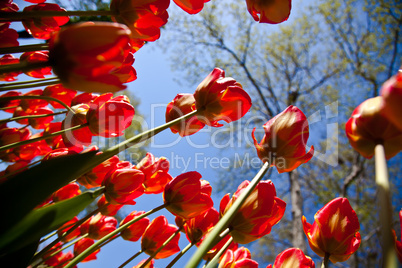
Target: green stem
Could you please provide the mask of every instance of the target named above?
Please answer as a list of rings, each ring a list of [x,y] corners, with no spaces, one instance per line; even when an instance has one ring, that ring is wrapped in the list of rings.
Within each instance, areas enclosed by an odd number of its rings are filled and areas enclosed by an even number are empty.
[[[60,84],[60,80],[53,80],[55,81],[41,82],[28,84],[20,85],[8,86],[6,85],[2,87],[0,87],[0,92],[2,92],[14,90],[18,90],[30,88],[47,86],[52,85]]]
[[[50,66],[49,62],[38,62],[30,63],[25,61],[16,64],[0,65],[0,74],[3,74],[13,72],[24,72],[24,73],[32,70],[40,68],[48,67]]]
[[[117,268],[121,268],[125,266],[137,257],[144,251],[140,250],[128,259],[122,264]]]
[[[0,104],[3,102],[7,102],[12,100],[25,99],[41,99],[49,101],[53,101],[59,103],[69,111],[74,114],[75,114],[75,111],[73,109],[63,102],[62,101],[52,97],[46,96],[11,96],[9,97],[1,97],[0,100]]]
[[[43,260],[44,261],[49,258],[64,250],[73,245],[84,238],[85,238],[89,235],[87,234],[85,234],[65,244],[61,248],[54,252],[51,253],[49,257]]]
[[[397,261],[396,252],[394,246],[394,240],[392,232],[392,210],[390,189],[387,166],[384,148],[383,144],[377,144],[375,147],[375,177],[378,194],[379,210],[379,217],[380,221],[381,235],[383,254],[383,267],[392,268],[397,267]]]
[[[20,21],[28,19],[32,19],[44,17],[70,16],[88,17],[91,16],[112,16],[116,14],[111,11],[93,10],[95,11],[34,11],[12,12],[0,12],[0,17],[4,21]]]
[[[52,237],[57,234],[57,231],[53,231],[53,232],[49,234],[45,237],[38,242],[41,243],[42,243],[46,241]]]
[[[0,54],[22,53],[24,52],[35,51],[47,50],[49,49],[49,45],[45,43],[41,44],[35,44],[27,45],[12,47],[6,47],[0,48]],[[3,16],[1,15],[0,15],[1,18]]]
[[[220,234],[227,228],[228,228],[231,221],[235,215],[247,198],[255,188],[260,181],[268,170],[270,166],[269,162],[265,162],[263,166],[240,196],[236,200],[226,213],[223,216],[212,230],[210,234],[206,238],[192,257],[185,267],[190,268],[196,268],[202,259],[202,258],[208,251],[211,248],[215,245]]]
[[[233,241],[233,237],[230,237],[228,241],[225,244],[217,253],[208,263],[205,268],[210,268],[217,267],[215,266],[219,263],[219,259],[221,256],[228,248]]]
[[[167,268],[171,268],[183,255],[195,245],[195,243],[189,243],[180,253],[176,255],[174,259],[165,267]]]
[[[110,237],[111,238],[128,227],[133,224],[139,220],[152,214],[166,207],[166,205],[164,204],[147,212],[135,218],[121,226],[114,231],[112,232],[100,239],[91,246],[89,247],[79,255],[77,256],[67,264],[64,268],[69,268],[73,267],[88,256],[90,254],[97,249],[98,245],[100,245],[107,241]]]
[[[14,121],[26,119],[42,118],[45,117],[58,115],[67,113],[69,111],[61,111],[59,112],[50,114],[32,115],[16,117],[9,118],[0,120],[0,124],[1,124]]]
[[[51,80],[58,80],[58,77],[52,77],[50,78],[46,78],[38,79],[23,81],[15,82],[11,82],[0,84],[0,89],[5,87],[12,86],[23,85],[30,84],[34,83],[33,84],[41,82],[47,82]]]
[[[96,209],[90,213],[89,213],[84,217],[76,222],[70,229],[65,232],[51,243],[44,248],[39,252],[34,255],[31,261],[31,265],[33,263],[40,258],[46,253],[55,245],[59,242],[65,237],[71,233],[77,228],[81,225],[87,220],[91,217],[99,212],[100,208],[98,208]]]
[[[168,244],[179,234],[182,229],[183,228],[179,228],[176,232],[171,235],[153,254],[149,256],[149,258],[138,268],[145,268],[150,261],[154,258],[155,258],[156,255]],[[121,268],[123,267],[118,267]]]
[[[326,252],[322,263],[321,268],[328,268],[329,266],[329,260],[330,254]]]
[[[25,140],[10,144],[0,147],[0,151],[3,151],[11,149],[24,145],[47,139],[64,133],[70,131],[76,130],[88,126],[88,123],[80,125],[71,128],[62,130],[57,132],[54,132],[45,136],[43,136],[36,138]]]

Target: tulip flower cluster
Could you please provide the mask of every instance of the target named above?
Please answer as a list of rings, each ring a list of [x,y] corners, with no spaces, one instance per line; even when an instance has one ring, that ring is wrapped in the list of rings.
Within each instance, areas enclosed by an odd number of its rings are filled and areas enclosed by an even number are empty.
[[[121,268],[143,252],[150,256],[134,267],[154,267],[154,259],[163,259],[177,254],[169,268],[193,246],[199,247],[190,262],[189,267],[196,267],[201,259],[207,260],[208,266],[231,267],[259,267],[248,248],[238,244],[248,244],[270,234],[284,217],[287,206],[284,197],[278,196],[273,180],[262,180],[269,167],[276,167],[278,173],[290,172],[311,160],[314,154],[313,146],[306,152],[309,135],[309,126],[305,114],[295,106],[290,106],[263,125],[264,135],[259,143],[256,137],[256,127],[251,133],[262,168],[252,180],[245,178],[234,193],[223,195],[218,208],[214,207],[211,184],[197,171],[189,171],[173,177],[169,172],[170,164],[166,157],[156,157],[148,151],[143,159],[135,163],[123,160],[117,155],[123,150],[168,128],[183,137],[195,134],[206,126],[223,127],[222,122],[231,123],[244,117],[252,106],[251,96],[235,78],[225,77],[225,70],[216,68],[200,83],[193,93],[180,93],[167,105],[164,125],[129,138],[115,146],[101,151],[93,143],[93,137],[109,138],[122,137],[133,120],[136,111],[126,95],[114,95],[136,79],[137,74],[134,68],[134,55],[145,43],[159,40],[162,28],[168,21],[170,0],[135,1],[131,0],[111,0],[109,11],[100,11],[90,15],[108,15],[113,22],[84,22],[66,25],[72,13],[57,5],[40,0],[18,12],[18,5],[9,0],[0,2],[0,52],[6,52],[0,59],[0,87],[5,93],[0,96],[0,110],[12,116],[0,121],[0,160],[10,163],[0,176],[0,202],[11,207],[10,219],[0,229],[0,256],[12,256],[23,251],[31,260],[26,266],[76,267],[78,263],[96,260],[102,246],[120,237],[128,241],[141,243],[141,250],[121,266]],[[381,91],[382,96],[368,100],[357,107],[346,125],[346,132],[352,146],[365,157],[371,158],[379,144],[383,146],[386,158],[391,158],[402,149],[401,108],[401,72],[385,83]],[[361,241],[359,220],[348,199],[339,197],[331,200],[316,213],[314,222],[310,225],[304,216],[300,220],[311,249],[326,262],[344,262],[359,249]],[[266,1],[246,0],[248,11],[256,21],[274,24],[285,21],[290,15],[291,1]],[[298,248],[290,248],[279,254],[272,267],[315,267],[315,263]],[[137,204],[139,197],[146,194],[161,195],[162,204],[149,212],[133,210],[119,222],[116,216],[125,206]],[[19,19],[31,37],[47,41],[25,47],[19,46],[18,33],[9,26]],[[174,0],[175,4],[189,14],[198,14],[209,0]],[[165,209],[175,218],[175,224],[170,223],[164,214],[151,219],[152,213]],[[97,208],[82,218],[77,215],[95,201]],[[182,231],[190,243],[180,250],[179,241]],[[51,242],[40,239],[52,231],[55,236]],[[400,258],[401,244],[394,235],[394,243]],[[14,82],[24,74],[34,80]],[[30,247],[38,244],[38,251],[34,256]],[[63,250],[74,244],[73,252]],[[22,53],[18,59],[12,53]],[[29,196],[21,202],[21,196]]]

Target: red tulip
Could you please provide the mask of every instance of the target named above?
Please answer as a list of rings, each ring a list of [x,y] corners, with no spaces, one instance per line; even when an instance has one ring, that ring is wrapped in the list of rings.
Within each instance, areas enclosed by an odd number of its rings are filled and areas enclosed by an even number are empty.
[[[77,183],[73,182],[74,183],[70,183],[56,191],[52,196],[54,202],[58,202],[64,200],[69,199],[73,197],[77,196],[81,194],[81,189],[80,191],[79,186]]]
[[[88,238],[83,238],[74,244],[74,256],[78,256],[80,254],[95,243],[96,242],[92,239]],[[100,252],[100,248],[98,248],[81,261],[79,262],[86,262],[97,259],[96,255]]]
[[[219,212],[215,208],[211,207],[209,210],[202,214],[190,219],[186,220],[184,224],[183,224],[186,235],[188,240],[192,243],[196,243],[201,241],[202,237],[210,231],[216,224],[219,220]]]
[[[45,65],[47,64],[49,60],[48,51],[35,51],[33,52],[27,52],[23,53],[20,57],[20,62],[23,63],[33,64],[38,63],[42,63]],[[49,66],[46,66],[42,67],[31,70],[24,72],[27,75],[31,77],[38,78],[44,78],[46,74],[47,75],[51,75],[51,67]]]
[[[178,94],[167,106],[165,117],[166,117],[166,123],[171,121],[187,114],[195,110],[195,100],[193,94]],[[205,126],[205,124],[198,120],[197,115],[190,118],[182,121],[170,127],[171,131],[174,133],[178,133],[182,137],[186,136],[191,135],[197,132]]]
[[[52,33],[59,31],[61,26],[65,24],[69,21],[69,16],[56,16],[54,17],[44,17],[32,19],[27,19],[21,20],[27,32],[31,34],[35,38],[48,40],[51,37]],[[59,6],[59,5],[51,3],[41,3],[39,4],[33,5],[25,7],[23,11],[25,12],[44,11],[53,11],[62,12],[67,11]]]
[[[46,96],[54,98],[59,100],[66,104],[67,106],[71,106],[71,102],[77,93],[77,91],[65,88],[60,84],[55,85],[47,86],[43,91],[43,96]],[[59,103],[54,101],[49,101],[50,104],[56,109],[65,109],[65,107]]]
[[[93,135],[88,126],[82,128],[70,131],[67,131],[62,134],[64,144],[68,147],[72,147],[82,145],[88,146],[91,144]],[[82,104],[71,107],[74,113],[68,112],[65,118],[62,122],[62,129],[68,129],[77,126],[82,125],[87,123],[86,118],[87,111],[89,110],[89,105],[85,104]]]
[[[183,173],[172,180],[166,185],[163,194],[164,203],[167,204],[166,209],[176,216],[179,216],[186,219],[195,217],[207,211],[213,206],[213,202],[210,196],[211,194],[209,184],[203,185],[201,178],[201,174],[195,171]]]
[[[86,115],[86,119],[89,124],[89,128],[93,134],[93,135],[105,137],[115,137],[124,135],[123,131],[128,128],[131,124],[135,113],[134,108],[130,103],[129,99],[125,95],[113,98],[113,95],[109,92],[98,97],[92,101],[89,105],[90,107]]]
[[[13,164],[8,165],[6,169],[0,172],[0,183],[1,183],[7,180],[13,176],[20,173],[21,172],[27,170],[26,166],[29,164],[29,161],[23,160],[18,160],[20,161],[16,162]],[[2,177],[4,176],[8,176],[9,177],[4,178]],[[10,173],[14,174],[9,176],[7,175],[12,174]]]
[[[175,3],[183,10],[189,14],[196,14],[200,12],[203,8],[204,7],[204,3],[211,1],[209,0],[174,0]]]
[[[315,253],[322,257],[324,257],[326,253],[330,255],[329,258],[333,263],[346,261],[360,246],[361,238],[359,231],[360,225],[356,214],[350,205],[348,199],[344,198],[335,198],[318,211],[314,216],[315,220],[312,225],[307,222],[304,216],[302,218],[303,228],[311,248]]]
[[[147,265],[143,267],[142,265],[148,260],[146,259],[143,260],[135,266],[132,268],[154,268],[154,262],[155,262],[153,258]]]
[[[75,216],[75,217],[64,224],[60,227],[58,228],[57,233],[60,238],[65,232],[66,232],[70,230],[78,221],[78,217]],[[68,242],[81,235],[80,226],[76,227],[71,233],[66,236],[63,237],[61,241],[64,242]]]
[[[88,22],[84,23],[78,23],[64,28],[54,35],[50,41],[50,49],[49,58],[54,72],[60,79],[64,87],[80,91],[89,92],[114,92],[127,88],[122,83],[120,75],[114,75],[113,73],[123,66],[127,57],[129,57],[131,50],[131,31],[124,25],[116,23],[100,22]]]
[[[39,99],[22,99],[20,103],[20,107],[21,106],[23,110],[29,114],[33,113],[36,109],[47,106],[48,104],[49,103],[45,100],[41,99],[37,98]],[[37,90],[32,90],[28,92],[23,94],[22,96],[42,96],[43,92],[43,90],[39,89],[35,89]]]
[[[367,158],[371,158],[374,154],[374,149],[377,144],[383,144],[385,152],[386,158],[389,159],[396,155],[402,148],[402,130],[400,130],[383,115],[382,106],[382,96],[368,99],[356,107],[346,124],[345,127],[346,134],[352,147],[362,155]]]
[[[118,15],[112,16],[112,20],[127,25],[130,29],[132,38],[144,41],[154,41],[160,38],[160,28],[167,23],[168,15],[167,9],[171,1],[165,0],[136,1],[134,0],[112,0],[110,6],[111,11]]]
[[[9,24],[5,24],[7,25],[4,27],[0,27],[0,48],[7,47],[15,47],[19,46],[18,38],[19,36],[18,32],[16,30],[9,28]]]
[[[136,204],[133,200],[143,194],[144,189],[142,185],[144,178],[144,174],[139,170],[132,168],[123,168],[121,169],[117,169],[113,171],[108,173],[105,177],[104,181],[102,182],[102,186],[105,186],[105,197],[108,202],[112,204]]]
[[[141,242],[141,247],[142,251],[151,256],[160,248],[165,241],[175,233],[178,229],[177,227],[168,223],[167,219],[163,216],[157,216],[149,225],[145,231],[142,237]],[[166,258],[180,251],[178,243],[180,238],[180,233],[178,233],[160,252],[156,254],[155,259],[159,259]]]
[[[97,215],[92,217],[86,221],[86,222],[81,225],[81,234],[83,235],[87,233],[89,238],[97,240],[101,239],[104,236],[116,230],[117,223],[118,223],[116,219],[114,217],[104,216],[102,214],[98,213]]]
[[[5,108],[10,107],[10,109],[4,109],[3,111],[5,112],[12,113],[16,110],[16,106],[19,106],[20,104],[20,100],[16,99],[18,100],[12,100],[5,102],[4,101],[0,102],[0,108]],[[14,97],[21,96],[21,93],[16,91],[8,91],[7,93],[3,94],[0,96],[0,100],[4,97]],[[12,108],[13,107],[15,108]]]
[[[290,14],[291,8],[291,0],[270,0],[266,1],[250,0],[246,0],[247,8],[249,12],[255,21],[259,21],[260,23],[264,23],[277,24],[287,20]]]
[[[395,243],[395,247],[398,259],[401,264],[402,262],[402,238],[401,236],[401,241],[398,241],[397,238],[395,231],[396,230],[392,230],[394,235]],[[399,216],[401,233],[402,235],[402,210],[399,211]]]
[[[140,170],[144,173],[145,178],[143,184],[145,193],[150,194],[157,194],[163,192],[165,185],[173,179],[171,175],[168,173],[169,169],[169,161],[165,157],[155,158],[151,153],[147,153],[145,157],[136,165],[136,168]]]
[[[148,226],[150,221],[147,217],[146,217],[139,220],[122,231],[121,234],[122,238],[126,240],[135,242],[139,240],[144,233]],[[139,216],[140,216],[146,212],[142,211],[133,211],[120,223],[120,227],[121,226]]]
[[[73,259],[74,257],[73,253],[69,251],[70,252],[64,253],[65,252],[60,252],[53,256],[49,259],[45,261],[45,263],[52,267],[63,267],[67,265],[69,261]],[[78,267],[76,266],[74,266],[74,268]]]
[[[223,238],[214,246],[203,256],[203,259],[207,261],[208,262],[214,258],[215,256],[222,248],[228,241],[231,238],[230,233]],[[229,250],[235,251],[237,248],[238,250],[238,243],[235,242],[231,242],[228,247],[227,250]],[[200,246],[203,240],[208,234],[207,235],[203,237],[199,243],[197,243],[197,246]]]
[[[230,249],[226,251],[221,260],[218,268],[258,268],[258,263],[255,261],[251,259],[251,255],[250,251],[246,248],[244,247],[240,247],[239,249],[233,250]]]
[[[69,106],[74,106],[80,104],[89,104],[92,100],[96,99],[99,95],[100,94],[88,93],[90,92],[85,92],[80,94],[79,94],[74,97],[71,101],[71,105]]]
[[[46,107],[42,107],[37,109],[32,113],[29,115],[49,115],[49,116],[37,118],[29,118],[28,121],[29,124],[32,128],[37,129],[44,129],[53,121],[54,117],[52,114],[55,113],[50,108]]]
[[[44,161],[58,157],[59,157],[67,155],[73,155],[78,153],[77,151],[71,150],[67,148],[57,148],[59,149],[55,149],[47,153],[42,159],[42,161]]]
[[[97,205],[100,213],[105,216],[115,216],[120,209],[125,205],[121,204],[117,204],[117,205],[109,203],[106,199],[104,195],[103,194],[99,200],[98,199]]]
[[[284,251],[277,256],[274,263],[273,268],[285,268],[289,267],[310,268],[315,268],[315,265],[311,258],[305,255],[302,250],[301,250],[297,248],[289,248]],[[273,266],[269,265],[268,264],[267,268],[271,268]]]
[[[11,0],[2,0],[0,3],[0,11],[3,12],[17,12],[19,9],[18,5]]]
[[[397,74],[389,79],[383,84],[380,92],[383,99],[383,112],[386,117],[390,121],[402,131],[402,105],[401,107],[402,99],[402,68]]]
[[[215,68],[198,86],[194,94],[196,109],[200,112],[196,115],[200,121],[210,126],[217,127],[224,126],[217,121],[223,120],[228,123],[239,119],[247,113],[251,106],[251,100],[248,94],[243,89],[241,85],[232,78],[228,77],[225,78],[225,72],[219,68]]]
[[[261,181],[256,187],[240,208],[229,225],[231,231],[231,235],[234,239],[234,241],[242,244],[246,244],[256,240],[270,233],[272,226],[278,223],[283,216],[287,204],[276,196],[276,190],[274,184],[270,181]],[[222,199],[220,205],[220,215],[223,216],[246,188],[250,184],[247,180],[241,183],[231,199],[228,193]]]
[[[15,58],[14,56],[10,54],[6,54],[0,58],[0,66],[2,65],[17,64],[20,62],[19,58]],[[23,72],[17,71],[13,71],[15,72],[12,72],[0,74],[0,81],[4,81],[11,82],[17,80],[16,77]],[[1,38],[2,34],[0,30],[0,44],[2,43]],[[8,96],[4,94],[3,94],[3,96]],[[18,46],[18,45],[19,44],[15,45]],[[1,48],[1,44],[0,46]]]
[[[290,106],[279,114],[272,118],[265,124],[263,126],[265,133],[265,135],[259,144],[254,136],[255,128],[252,133],[252,137],[259,157],[264,163],[268,161],[272,166],[276,166],[279,173],[288,172],[307,162],[313,157],[314,151],[313,145],[306,154],[306,145],[309,135],[309,128],[307,119],[303,112],[295,106]]]

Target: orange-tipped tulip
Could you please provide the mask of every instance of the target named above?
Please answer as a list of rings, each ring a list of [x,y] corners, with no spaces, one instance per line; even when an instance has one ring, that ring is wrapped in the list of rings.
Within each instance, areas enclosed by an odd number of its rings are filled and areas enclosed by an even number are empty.
[[[259,144],[254,136],[255,128],[252,133],[252,136],[259,158],[264,162],[270,161],[271,166],[276,166],[279,173],[288,172],[307,162],[313,157],[314,151],[313,145],[306,154],[306,145],[309,135],[309,127],[307,119],[303,112],[295,106],[290,106],[282,112],[271,119],[265,124],[263,126],[265,133],[265,135]]]
[[[179,216],[183,218],[188,219],[195,217],[207,211],[213,206],[213,202],[210,196],[211,194],[211,188],[208,182],[206,185],[201,179],[202,175],[195,171],[194,171],[181,174],[168,183],[165,187],[163,194],[164,203],[167,204],[166,209],[176,216]]]
[[[382,96],[377,96],[379,97],[371,98],[366,100],[356,107],[346,124],[345,127],[346,134],[352,147],[366,158],[372,158],[374,154],[374,149],[377,144],[383,144],[385,152],[386,158],[390,159],[402,150],[402,130],[400,130],[384,116],[382,109]]]
[[[301,250],[297,248],[290,248],[285,250],[277,256],[274,263],[273,268],[289,268],[293,267],[304,268],[315,268],[315,265],[311,258],[305,255],[302,250]],[[273,265],[268,265],[267,268],[271,268],[272,266]]]
[[[266,0],[262,1],[258,0],[246,0],[247,8],[254,20],[263,23],[277,24],[287,20],[290,14],[291,8],[291,0]]]
[[[396,126],[402,131],[402,104],[401,106],[402,100],[402,68],[397,74],[389,79],[383,84],[380,92],[383,99],[383,111],[385,116]]]
[[[209,210],[202,214],[190,219],[186,220],[183,225],[188,240],[192,243],[198,243],[203,237],[207,233],[214,227],[219,220],[219,212],[215,208],[211,207]],[[178,221],[176,219],[176,224]]]
[[[196,109],[200,112],[196,115],[200,121],[210,126],[217,127],[224,126],[218,122],[222,120],[228,123],[238,120],[246,114],[251,107],[251,98],[242,87],[235,79],[229,77],[225,77],[225,72],[221,69],[215,68],[198,86],[194,94]]]
[[[96,242],[92,239],[88,238],[83,238],[76,242],[74,246],[74,256],[78,256],[80,254],[95,243]],[[100,248],[98,248],[90,254],[84,259],[80,262],[86,262],[97,259],[97,257],[96,255],[100,252]]]
[[[139,220],[133,224],[129,226],[121,232],[121,235],[123,239],[134,242],[139,240],[145,231],[148,226],[150,222],[148,218],[146,217]],[[143,211],[134,211],[127,215],[121,223],[120,226],[121,226],[139,216],[140,216],[146,212]]]
[[[246,244],[256,240],[270,233],[272,226],[278,223],[284,215],[286,203],[276,196],[276,190],[274,184],[270,181],[263,181],[258,184],[240,208],[229,225],[230,230],[235,242],[242,244]],[[250,183],[249,181],[242,182],[231,199],[228,193],[222,199],[220,205],[220,215],[223,216],[229,209]]]
[[[258,263],[255,261],[251,259],[251,255],[250,251],[246,248],[245,247],[241,247],[235,250],[228,249],[223,256],[219,264],[219,268],[258,268]]]
[[[359,248],[361,241],[361,237],[359,232],[360,226],[357,215],[349,203],[348,199],[344,198],[335,198],[318,211],[314,216],[315,220],[313,224],[308,223],[303,215],[302,220],[303,228],[308,240],[310,246],[313,251],[320,256],[324,257],[326,253],[329,254],[329,258],[333,263],[346,261]]]
[[[204,3],[211,1],[209,0],[174,0],[175,4],[177,5],[183,10],[189,14],[196,14],[200,12],[203,8],[204,7]]]

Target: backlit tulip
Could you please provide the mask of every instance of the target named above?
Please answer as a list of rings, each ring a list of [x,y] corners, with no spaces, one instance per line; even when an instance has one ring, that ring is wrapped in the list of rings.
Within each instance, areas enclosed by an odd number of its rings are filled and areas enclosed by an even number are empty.
[[[85,23],[78,23],[64,28],[52,37],[49,44],[50,48],[49,59],[54,72],[60,79],[64,87],[80,91],[89,92],[115,92],[126,88],[121,81],[119,76],[112,74],[124,65],[126,59],[131,53],[130,37],[131,31],[124,25],[116,23],[102,22],[87,22]]]
[[[0,48],[7,47],[14,47],[19,46],[19,43],[17,39],[18,39],[19,35],[17,31],[8,27],[9,24],[8,23],[6,27],[0,27]]]
[[[64,186],[55,192],[52,197],[54,202],[58,202],[64,200],[69,199],[73,197],[77,196],[81,194],[81,189],[80,191],[79,186],[77,183],[73,182],[74,183],[70,183]]]
[[[194,94],[196,109],[200,112],[196,115],[200,121],[210,126],[219,127],[223,125],[218,122],[222,120],[228,123],[238,120],[246,114],[251,107],[251,100],[248,94],[243,89],[241,85],[234,79],[229,77],[225,77],[225,72],[219,68],[215,68],[198,86]]]
[[[230,228],[232,238],[233,236],[235,242],[242,244],[246,244],[256,240],[270,233],[272,226],[278,223],[284,215],[286,203],[276,196],[276,190],[274,184],[270,181],[261,181],[247,198],[233,218],[228,227]],[[240,184],[236,192],[233,195],[231,199],[228,193],[222,199],[220,205],[220,215],[223,216],[230,208],[236,200],[239,197],[249,184],[249,181],[245,181]]]
[[[88,238],[84,238],[82,239],[81,239],[74,244],[74,256],[77,256],[87,249],[87,248],[91,246],[96,242],[92,239]],[[86,262],[97,259],[96,255],[100,252],[100,248],[98,248],[81,261],[82,262]]]
[[[71,105],[69,106],[74,106],[80,104],[88,104],[93,100],[95,99],[100,95],[98,94],[88,92],[84,92],[84,93],[79,94],[74,97],[71,101]]]
[[[175,233],[178,229],[175,225],[169,224],[165,216],[157,216],[149,225],[145,231],[142,237],[141,242],[141,249],[147,254],[152,256],[162,245],[165,241]],[[166,258],[180,251],[178,243],[180,238],[180,233],[178,233],[160,252],[156,254],[155,259],[159,259]]]
[[[200,12],[203,8],[205,3],[211,0],[174,0],[175,3],[183,10],[189,14],[196,14]]]
[[[148,226],[150,222],[148,218],[146,217],[137,221],[126,228],[121,232],[121,237],[126,240],[134,242],[139,240],[145,231]],[[120,227],[121,226],[139,216],[140,216],[146,212],[142,211],[134,211],[127,215],[125,219],[120,223]]]
[[[315,268],[315,265],[311,258],[305,255],[302,250],[301,250],[297,248],[289,248],[280,253],[276,258],[274,263],[273,268],[291,268],[295,267],[302,268]],[[266,268],[271,268],[272,266],[270,265]]]
[[[22,99],[20,103],[20,105],[24,111],[28,112],[26,113],[31,113],[35,111],[37,109],[41,107],[44,107],[48,105],[48,103],[46,100],[37,98],[39,99]],[[39,89],[35,89],[21,95],[24,96],[42,96],[43,92],[43,90]]]
[[[60,30],[60,26],[66,24],[69,20],[69,16],[56,16],[54,17],[44,17],[28,19],[21,20],[24,26],[28,33],[29,33],[35,38],[48,40],[50,38],[52,33]],[[58,5],[53,3],[41,3],[34,5],[28,6],[24,8],[24,12],[45,11],[53,11],[62,12],[67,11]]]
[[[102,186],[105,186],[105,197],[108,202],[112,204],[135,204],[134,199],[142,195],[144,191],[142,184],[144,180],[144,174],[139,170],[132,168],[124,168],[120,169],[117,169],[108,173],[105,177],[104,181],[102,182]]]
[[[241,247],[235,250],[228,249],[223,256],[219,264],[219,268],[258,268],[258,263],[255,261],[251,259],[251,255],[250,251],[246,248],[245,247]]]
[[[380,94],[383,98],[383,102],[382,106],[384,115],[396,126],[402,131],[402,104],[401,106],[402,100],[402,68],[398,73],[386,81],[382,86]]]
[[[190,219],[186,220],[184,224],[184,229],[188,240],[192,243],[196,243],[200,241],[203,236],[207,233],[215,226],[219,219],[219,213],[215,208],[211,207],[209,210],[202,214]]]
[[[7,55],[3,55],[0,59],[0,66],[5,65],[13,64],[17,64],[20,62],[19,59],[20,58],[15,58],[14,56],[10,54],[5,54]],[[0,81],[4,81],[11,82],[17,80],[16,77],[23,72],[17,71],[13,71],[15,72],[11,72],[0,74]],[[0,44],[1,42],[1,30],[0,32]],[[0,46],[1,48],[1,44]]]
[[[11,0],[2,0],[0,3],[0,11],[5,12],[17,12],[19,9],[18,5]]]
[[[150,194],[155,194],[163,192],[165,185],[173,179],[171,175],[168,173],[169,169],[169,161],[165,157],[155,158],[151,153],[147,153],[145,157],[136,165],[136,168],[142,171],[145,177],[143,185],[144,187],[145,193]]]
[[[29,124],[32,128],[37,129],[44,129],[53,121],[54,117],[52,114],[55,113],[50,108],[46,107],[42,107],[37,109],[32,113],[29,115],[49,115],[45,117],[35,118],[29,118],[28,121]]]
[[[70,230],[78,221],[78,217],[75,216],[74,218],[68,221],[60,227],[58,228],[57,233],[60,238],[65,232],[66,232]],[[79,236],[80,236],[81,232],[80,230],[80,226],[79,226],[76,228],[71,232],[67,235],[63,237],[61,241],[64,242],[68,242]]]
[[[291,8],[291,0],[268,0],[264,1],[254,0],[246,0],[247,8],[254,20],[263,23],[277,24],[287,20],[290,14]]]
[[[398,259],[401,264],[402,262],[402,235],[401,238],[398,242],[397,237],[394,229],[393,231],[395,242],[395,247]],[[399,213],[399,218],[401,230],[401,236],[402,234],[402,210],[400,210]]]
[[[155,262],[153,258],[147,265],[143,267],[142,265],[148,260],[146,259],[144,260],[143,260],[135,266],[132,268],[154,268],[154,262]]]
[[[68,147],[72,147],[82,145],[88,146],[91,144],[93,135],[88,126],[71,131],[67,131],[62,134],[64,144]],[[61,125],[62,130],[68,129],[73,127],[82,125],[87,124],[86,117],[87,112],[89,109],[89,105],[85,104],[81,104],[71,107],[74,112],[69,111],[65,118],[62,122],[62,127]]]
[[[100,213],[105,216],[115,216],[120,209],[125,205],[121,204],[112,204],[108,202],[107,201],[104,195],[103,194],[99,200],[98,199],[97,205]]]
[[[207,211],[213,206],[213,202],[210,196],[211,195],[209,183],[206,185],[202,183],[201,179],[202,175],[195,171],[194,171],[181,174],[169,182],[165,187],[163,194],[164,203],[167,205],[166,209],[176,216],[179,216],[186,219],[195,217]]]
[[[61,101],[68,106],[71,106],[71,102],[74,97],[76,96],[77,92],[77,91],[65,88],[61,84],[57,84],[55,85],[51,85],[46,87],[43,91],[43,96],[51,97],[57,99]],[[56,109],[64,109],[65,107],[59,103],[54,101],[49,101],[50,104]]]
[[[400,130],[383,115],[382,108],[382,96],[377,96],[379,97],[371,98],[366,100],[356,107],[346,124],[345,127],[346,134],[352,147],[362,155],[367,158],[371,158],[374,154],[374,149],[377,144],[383,144],[385,152],[386,158],[389,159],[396,155],[402,148],[402,130]]]
[[[168,17],[168,12],[166,11],[169,6],[170,2],[169,0],[154,0],[146,1],[124,0],[112,0],[110,6],[111,11],[117,15],[112,16],[112,20],[126,25],[130,28],[132,38],[141,40],[142,41],[154,41],[160,38],[160,28],[167,23]]]
[[[284,111],[272,118],[266,123],[263,126],[265,134],[260,143],[258,143],[254,135],[255,129],[253,130],[252,135],[258,156],[264,163],[268,161],[272,166],[276,166],[279,173],[288,172],[307,162],[313,157],[314,151],[313,145],[306,154],[306,145],[309,135],[309,127],[307,119],[303,112],[295,106],[290,106],[284,110]]]
[[[118,223],[116,219],[114,217],[104,216],[102,214],[98,213],[98,214],[94,216],[89,219],[84,223],[81,226],[81,234],[83,235],[87,233],[89,238],[97,240],[101,239],[104,236],[116,230],[116,227]]]
[[[27,52],[23,53],[20,57],[20,61],[21,63],[34,64],[38,64],[42,63],[46,65],[47,64],[49,59],[48,52],[49,51],[36,51],[32,52]],[[24,72],[27,75],[31,77],[38,78],[44,78],[46,74],[47,75],[51,75],[51,67],[49,66],[43,66],[45,67],[40,67],[35,69]]]
[[[86,115],[86,119],[89,124],[89,128],[93,135],[105,137],[116,137],[124,135],[123,131],[128,128],[131,124],[135,113],[134,108],[130,103],[129,98],[123,95],[113,98],[113,94],[107,93],[98,97],[89,103],[90,107]]]
[[[167,106],[165,117],[166,117],[166,123],[171,121],[187,114],[195,110],[195,100],[193,94],[178,94]],[[171,131],[174,133],[178,133],[182,137],[186,136],[191,135],[197,132],[205,126],[205,124],[198,120],[197,115],[190,118],[182,121],[170,127]]]
[[[313,251],[320,256],[324,257],[326,253],[329,254],[329,258],[333,263],[346,261],[360,246],[361,238],[359,231],[360,225],[356,214],[350,205],[348,199],[344,198],[335,198],[318,211],[314,216],[315,220],[313,224],[308,223],[303,215],[302,220],[303,228],[308,240],[310,246]]]
[[[0,108],[3,108],[3,110],[2,111],[10,113],[14,113],[16,107],[20,105],[20,100],[16,99],[18,100],[2,101],[0,103]],[[21,93],[16,91],[8,91],[8,92],[1,95],[0,96],[0,100],[4,97],[16,97],[21,95]],[[8,109],[4,109],[4,108],[8,108],[6,107],[11,107]]]

